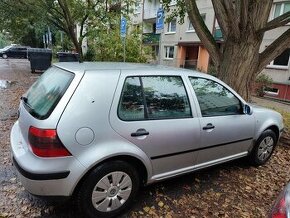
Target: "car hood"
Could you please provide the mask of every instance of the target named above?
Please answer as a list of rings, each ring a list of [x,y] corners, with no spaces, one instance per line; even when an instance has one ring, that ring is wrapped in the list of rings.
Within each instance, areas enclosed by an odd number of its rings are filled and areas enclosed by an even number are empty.
[[[259,106],[255,104],[249,104],[253,109],[253,113],[264,113],[268,115],[272,115],[282,117],[280,113],[274,110],[260,106]]]

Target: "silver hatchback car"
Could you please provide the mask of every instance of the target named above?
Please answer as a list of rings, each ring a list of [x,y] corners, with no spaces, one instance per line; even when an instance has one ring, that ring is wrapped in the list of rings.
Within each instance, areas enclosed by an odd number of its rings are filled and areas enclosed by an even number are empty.
[[[76,196],[79,209],[88,217],[110,217],[118,215],[126,209],[135,197],[139,187],[148,184],[224,162],[247,156],[254,165],[264,164],[270,157],[283,129],[282,115],[274,111],[249,105],[231,88],[216,78],[206,74],[182,69],[138,64],[116,63],[58,63],[46,71],[23,96],[19,108],[19,118],[11,130],[11,141],[13,161],[23,185],[32,194],[43,196]]]

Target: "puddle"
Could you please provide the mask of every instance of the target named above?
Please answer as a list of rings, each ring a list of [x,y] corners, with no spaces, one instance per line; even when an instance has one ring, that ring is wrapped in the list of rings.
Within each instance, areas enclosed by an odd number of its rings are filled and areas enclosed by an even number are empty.
[[[10,87],[13,83],[12,81],[4,80],[0,80],[0,89],[6,89]]]

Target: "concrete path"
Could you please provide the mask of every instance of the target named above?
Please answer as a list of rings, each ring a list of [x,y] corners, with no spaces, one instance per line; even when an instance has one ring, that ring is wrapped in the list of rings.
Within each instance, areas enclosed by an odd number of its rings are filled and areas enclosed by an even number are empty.
[[[290,113],[290,104],[288,103],[279,102],[277,101],[266,98],[262,98],[252,97],[252,103],[255,104],[265,107],[270,108],[275,108],[275,109],[283,111],[288,112]]]

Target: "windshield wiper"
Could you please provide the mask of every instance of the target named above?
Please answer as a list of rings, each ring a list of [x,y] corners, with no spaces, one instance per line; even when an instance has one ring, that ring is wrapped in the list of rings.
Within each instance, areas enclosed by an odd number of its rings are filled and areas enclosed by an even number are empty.
[[[30,104],[28,102],[28,98],[23,96],[20,98],[31,110],[34,110]]]

